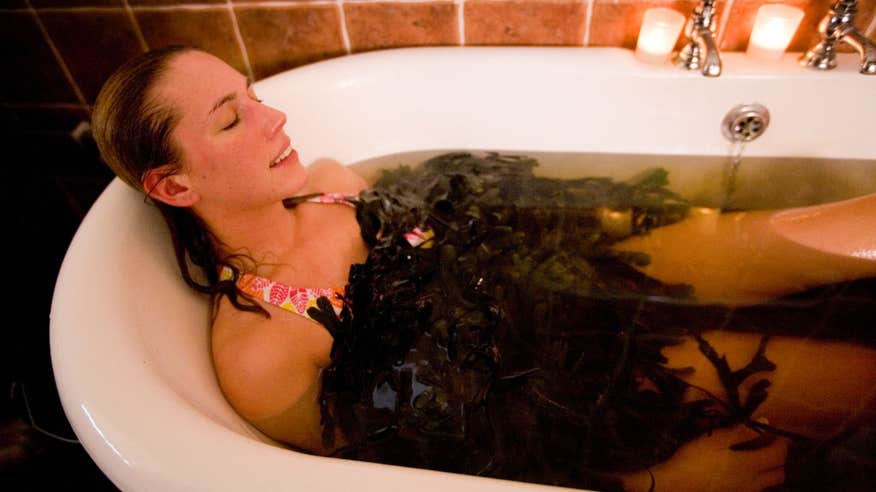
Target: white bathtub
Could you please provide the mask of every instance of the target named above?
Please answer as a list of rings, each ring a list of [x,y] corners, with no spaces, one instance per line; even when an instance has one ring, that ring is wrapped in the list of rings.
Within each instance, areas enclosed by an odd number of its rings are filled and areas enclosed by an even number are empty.
[[[464,149],[712,156],[726,156],[729,146],[718,127],[727,110],[740,103],[758,102],[768,106],[773,120],[767,133],[746,147],[746,156],[776,156],[850,160],[876,161],[876,78],[858,75],[854,55],[842,55],[839,70],[818,73],[797,67],[793,54],[769,67],[753,65],[741,54],[724,54],[724,75],[714,80],[668,67],[640,65],[628,50],[581,48],[465,48],[409,48],[342,57],[293,70],[256,83],[256,91],[266,102],[288,113],[287,130],[304,163],[326,156],[349,163],[394,153],[430,149]],[[279,447],[242,421],[223,399],[213,374],[209,351],[207,300],[189,291],[179,278],[167,232],[157,212],[116,179],[91,209],[72,242],[59,275],[51,312],[51,350],[55,375],[66,414],[83,445],[102,470],[123,490],[167,491],[272,490],[342,491],[538,490],[528,484],[310,456]]]

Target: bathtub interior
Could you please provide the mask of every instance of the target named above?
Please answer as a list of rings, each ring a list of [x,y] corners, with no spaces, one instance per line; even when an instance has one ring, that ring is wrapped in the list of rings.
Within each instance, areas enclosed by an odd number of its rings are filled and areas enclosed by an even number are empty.
[[[349,165],[360,174],[373,180],[380,176],[382,170],[405,166],[416,166],[429,159],[446,153],[463,151],[481,155],[491,152],[507,155],[516,155],[534,158],[539,164],[533,169],[534,175],[551,178],[572,179],[590,176],[601,176],[623,181],[657,167],[668,171],[669,188],[696,206],[742,210],[764,210],[814,205],[866,195],[876,190],[876,159],[849,159],[766,157],[743,157],[735,175],[736,188],[730,197],[727,196],[726,181],[732,167],[732,158],[726,156],[692,155],[625,154],[578,152],[558,152],[534,150],[472,149],[437,149],[398,153],[366,159]]]
[[[738,199],[751,209],[807,204],[858,195],[876,188],[876,150],[866,143],[874,130],[872,121],[862,118],[857,125],[824,128],[823,122],[844,118],[850,106],[874,115],[876,101],[857,97],[866,85],[854,71],[854,60],[845,56],[842,69],[832,75],[800,71],[788,58],[781,77],[756,66],[750,67],[742,56],[727,55],[725,76],[714,81],[667,69],[639,66],[628,51],[530,48],[434,49],[421,48],[357,55],[304,67],[255,83],[259,97],[288,113],[287,130],[304,163],[328,156],[355,165],[368,174],[389,163],[413,163],[446,150],[496,150],[539,157],[545,172],[563,175],[581,171],[623,178],[658,161],[670,167],[676,189],[708,204],[716,201],[715,181],[726,165],[728,148],[717,127],[727,108],[757,99],[773,111],[773,129],[747,147],[742,179],[773,187]],[[352,475],[362,490],[396,488],[436,490],[452,486],[494,490],[522,489],[522,484],[318,458],[285,449],[242,420],[225,401],[213,373],[209,349],[209,302],[180,281],[168,234],[159,214],[144,198],[115,179],[92,208],[70,246],[60,274],[52,307],[51,336],[53,364],[64,408],[80,440],[104,472],[124,490],[239,490],[243,488],[288,488],[296,481],[313,490],[345,490]],[[843,109],[816,99],[801,116],[798,98],[828,90],[850,105]],[[824,136],[810,136],[817,125]]]

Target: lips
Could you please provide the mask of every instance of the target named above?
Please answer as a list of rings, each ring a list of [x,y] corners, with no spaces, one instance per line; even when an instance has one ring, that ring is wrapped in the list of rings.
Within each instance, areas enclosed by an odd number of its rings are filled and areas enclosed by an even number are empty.
[[[296,154],[295,150],[292,147],[290,143],[272,162],[269,167],[274,167],[282,163],[286,160],[292,155]]]

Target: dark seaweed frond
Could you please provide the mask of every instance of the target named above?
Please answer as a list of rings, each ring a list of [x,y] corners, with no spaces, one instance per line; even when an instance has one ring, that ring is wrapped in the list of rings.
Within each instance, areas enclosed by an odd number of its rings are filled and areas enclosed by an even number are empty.
[[[629,262],[647,262],[642,256],[614,254],[610,246],[620,238],[602,230],[599,207],[631,211],[634,235],[684,218],[688,204],[667,188],[667,172],[657,168],[624,183],[602,178],[563,180],[534,177],[535,160],[523,157],[458,153],[439,156],[418,167],[386,172],[373,190],[362,193],[356,209],[362,233],[371,250],[366,262],[351,269],[343,313],[337,318],[325,302],[310,314],[325,324],[335,338],[329,367],[323,372],[322,402],[326,444],[330,446],[337,425],[350,442],[337,456],[542,483],[606,489],[618,486],[604,472],[642,469],[667,459],[682,443],[708,430],[725,415],[715,401],[682,402],[686,386],[674,371],[664,368],[661,348],[678,343],[687,331],[675,321],[665,299],[690,299],[690,288],[662,284],[642,276]],[[744,403],[734,394],[731,404],[740,418],[748,416],[764,398],[765,386],[757,386]],[[749,367],[726,376],[729,386],[769,366],[761,351]],[[415,227],[434,232],[433,240],[415,248],[403,236]]]

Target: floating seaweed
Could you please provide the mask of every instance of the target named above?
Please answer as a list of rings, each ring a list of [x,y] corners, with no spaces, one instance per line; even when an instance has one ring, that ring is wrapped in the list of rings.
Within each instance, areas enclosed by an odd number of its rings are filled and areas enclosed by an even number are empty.
[[[604,227],[602,210],[629,212],[631,235],[684,219],[690,205],[667,188],[668,174],[658,167],[623,183],[606,178],[554,179],[534,176],[535,159],[515,156],[456,153],[439,156],[417,167],[387,171],[373,189],[360,194],[356,212],[364,240],[372,248],[366,262],[352,267],[340,317],[323,298],[311,312],[334,336],[330,366],[324,370],[321,402],[325,446],[333,446],[336,427],[348,441],[335,455],[347,458],[556,485],[606,489],[619,488],[610,473],[645,469],[670,457],[680,445],[716,427],[750,421],[751,414],[767,396],[767,380],[759,381],[743,402],[736,389],[743,380],[774,367],[765,356],[766,337],[751,364],[734,373],[705,340],[699,337],[701,351],[713,362],[731,396],[727,402],[712,399],[684,402],[685,385],[676,371],[665,368],[661,348],[681,343],[683,335],[697,335],[688,323],[672,322],[672,308],[688,305],[695,310],[689,286],[662,284],[641,274],[631,265],[648,263],[647,255],[614,252],[610,246],[622,237]],[[426,241],[413,243],[406,234],[415,229],[430,232]],[[767,444],[755,441],[739,445],[747,449]]]

